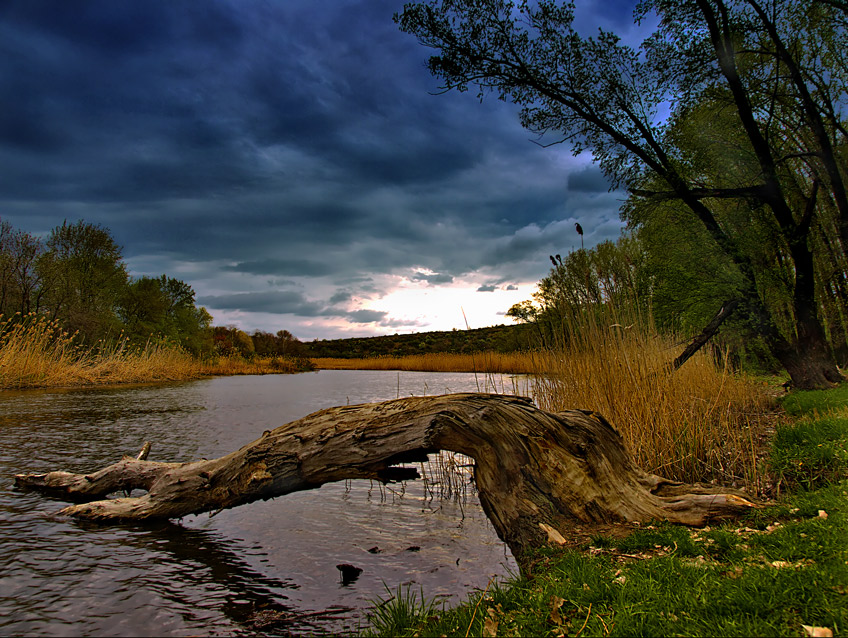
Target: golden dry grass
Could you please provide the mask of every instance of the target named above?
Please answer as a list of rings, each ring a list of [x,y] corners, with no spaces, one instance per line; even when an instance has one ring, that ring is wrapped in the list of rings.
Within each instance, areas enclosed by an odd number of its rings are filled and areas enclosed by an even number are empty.
[[[475,372],[485,374],[529,374],[536,371],[537,358],[527,353],[511,353],[483,352],[470,354],[433,353],[397,357],[386,356],[356,359],[328,358],[312,358],[312,362],[318,369],[367,370],[433,371],[438,372]]]
[[[240,357],[219,357],[219,358],[204,362],[202,366],[202,374],[212,376],[249,375],[258,375],[303,372],[304,368],[300,360],[283,357],[255,357],[251,360],[247,360]]]
[[[78,342],[76,336],[62,331],[57,324],[42,317],[31,315],[22,319],[15,317],[0,321],[0,389],[43,387],[63,387],[123,383],[140,383],[189,379],[201,375],[201,364],[185,352],[161,343],[149,343],[143,348],[132,347],[126,339],[119,338],[112,344],[99,343],[92,347],[85,347]]]
[[[717,365],[712,356],[701,351],[675,372],[668,366],[682,348],[673,338],[635,329],[594,328],[592,336],[553,352],[538,353],[533,393],[540,408],[552,411],[578,408],[598,411],[619,429],[636,461],[643,469],[670,479],[686,482],[715,482],[744,486],[752,492],[759,492],[762,487],[764,470],[758,464],[762,436],[773,420],[773,401],[762,384]]]

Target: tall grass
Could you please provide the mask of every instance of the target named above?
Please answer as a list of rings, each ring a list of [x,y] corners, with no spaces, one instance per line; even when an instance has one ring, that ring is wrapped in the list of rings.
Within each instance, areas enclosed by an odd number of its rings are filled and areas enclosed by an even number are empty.
[[[246,359],[239,356],[221,357],[203,362],[202,369],[203,374],[213,376],[246,375],[257,375],[304,372],[315,369],[308,359],[296,357],[254,357],[250,359]]]
[[[479,352],[474,354],[430,353],[420,355],[392,356],[384,356],[355,359],[331,358],[315,358],[311,359],[318,369],[396,370],[411,371],[465,372],[516,374],[529,374],[536,371],[537,359],[528,353],[515,352],[513,353]]]
[[[18,315],[0,320],[0,389],[40,387],[57,387],[122,383],[138,383],[186,379],[198,376],[201,372],[200,363],[186,353],[166,343],[150,342],[143,347],[133,346],[127,339],[120,336],[111,342],[100,341],[89,346],[80,342],[77,334],[69,334],[61,329],[57,322],[35,314],[23,317]]]
[[[539,407],[551,411],[580,408],[597,411],[618,428],[636,462],[647,471],[684,482],[714,482],[737,485],[758,493],[764,486],[764,470],[757,457],[762,453],[761,436],[768,425],[772,401],[761,384],[718,364],[710,354],[701,351],[675,372],[669,364],[683,347],[674,337],[660,334],[639,324],[606,326],[587,322],[574,332],[568,342],[550,351],[537,354],[534,396]]]

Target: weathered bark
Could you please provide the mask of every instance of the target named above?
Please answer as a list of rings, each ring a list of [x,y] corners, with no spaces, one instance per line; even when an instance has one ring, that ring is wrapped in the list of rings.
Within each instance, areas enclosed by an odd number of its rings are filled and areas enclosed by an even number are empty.
[[[84,519],[107,521],[173,518],[222,509],[316,487],[328,482],[360,478],[388,481],[418,478],[417,469],[397,465],[425,459],[425,455],[445,448],[475,458],[475,478],[482,505],[497,532],[520,562],[525,549],[565,538],[573,527],[664,519],[689,526],[735,517],[757,506],[739,493],[680,484],[643,472],[632,463],[619,433],[600,414],[584,411],[568,411],[555,414],[536,409],[528,398],[482,394],[456,394],[431,397],[416,397],[324,410],[264,433],[261,438],[222,458],[184,463],[162,463],[128,457],[95,473],[85,475],[62,472],[16,476],[17,485],[89,502],[66,507],[60,513]],[[109,493],[140,488],[149,492],[141,497],[104,499]]]

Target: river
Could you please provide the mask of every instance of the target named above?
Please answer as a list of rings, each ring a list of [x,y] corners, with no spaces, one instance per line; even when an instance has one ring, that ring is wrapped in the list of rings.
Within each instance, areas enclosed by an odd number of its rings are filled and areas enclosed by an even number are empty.
[[[209,515],[192,516],[167,523],[101,526],[54,516],[65,503],[13,487],[13,474],[57,470],[85,472],[113,463],[124,454],[136,454],[146,439],[154,443],[149,460],[180,461],[224,455],[260,436],[262,432],[325,407],[423,395],[482,390],[515,393],[514,383],[508,378],[493,380],[499,387],[479,387],[488,381],[470,374],[375,371],[323,371],[315,373],[215,378],[173,385],[69,390],[7,391],[0,393],[0,633],[45,636],[231,635],[270,632],[353,632],[367,623],[367,612],[377,598],[402,586],[455,604],[474,589],[517,572],[515,561],[484,515],[472,488],[460,499],[435,497],[420,480],[386,487],[365,480],[338,483]],[[337,564],[348,563],[364,570],[355,581],[343,584]],[[269,624],[280,617],[293,621],[288,624]]]

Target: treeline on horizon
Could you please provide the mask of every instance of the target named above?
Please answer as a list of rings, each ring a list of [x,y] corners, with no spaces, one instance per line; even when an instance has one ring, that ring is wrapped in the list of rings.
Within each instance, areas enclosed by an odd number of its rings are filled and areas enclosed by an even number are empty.
[[[509,353],[523,351],[539,347],[539,342],[530,325],[502,325],[464,330],[436,331],[368,337],[325,340],[316,340],[299,344],[305,356],[316,358],[365,358],[385,356],[397,357],[437,353],[468,354],[483,352]]]

